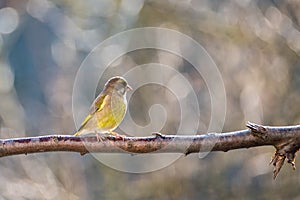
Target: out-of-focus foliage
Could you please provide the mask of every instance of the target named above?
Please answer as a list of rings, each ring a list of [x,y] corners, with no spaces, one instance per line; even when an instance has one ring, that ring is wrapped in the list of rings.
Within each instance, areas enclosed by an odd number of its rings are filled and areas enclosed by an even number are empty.
[[[237,0],[171,1],[87,0],[83,1],[69,0],[1,0],[0,5],[0,112],[1,138],[32,136],[50,134],[71,134],[75,129],[72,112],[72,89],[77,70],[85,57],[96,45],[110,36],[132,28],[150,26],[172,28],[190,36],[204,46],[218,66],[225,84],[227,99],[227,114],[223,132],[244,129],[245,120],[270,125],[286,125],[300,123],[300,59],[300,1],[261,1]],[[276,182],[272,180],[272,167],[267,165],[274,149],[266,147],[245,150],[237,150],[225,153],[212,153],[200,160],[196,154],[181,158],[170,166],[155,172],[143,174],[131,174],[116,171],[102,164],[89,155],[82,156],[72,153],[47,153],[0,158],[0,199],[202,199],[299,199],[299,172],[285,167],[279,175]],[[186,61],[170,53],[152,50],[141,50],[124,55],[120,62],[116,61],[107,70],[99,84],[99,91],[110,76],[122,74],[137,65],[152,62],[159,62],[176,68],[189,80],[202,100],[199,105],[201,112],[199,131],[204,133],[210,118],[210,109],[209,94],[203,80]],[[167,99],[154,87],[145,87],[135,92],[129,106],[133,119],[141,125],[149,123],[148,109],[150,105],[157,102],[165,105],[170,125],[163,128],[163,132],[171,134],[179,123],[171,117],[178,115],[177,104],[169,105],[173,96],[169,94]]]

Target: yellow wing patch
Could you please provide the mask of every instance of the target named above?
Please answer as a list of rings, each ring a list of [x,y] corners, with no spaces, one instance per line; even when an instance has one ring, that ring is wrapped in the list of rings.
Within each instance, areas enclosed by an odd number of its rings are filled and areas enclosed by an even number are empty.
[[[89,114],[82,123],[79,129],[78,130],[75,134],[75,136],[79,135],[80,134],[80,130],[84,128],[84,127],[87,123],[92,117],[94,115]]]
[[[108,95],[101,95],[97,98],[96,98],[92,105],[90,110],[90,114],[85,118],[77,132],[73,135],[76,136],[80,135],[80,130],[82,130],[88,122],[94,115],[97,112],[101,111],[104,107],[106,104],[108,99]],[[98,108],[97,105],[100,105]]]

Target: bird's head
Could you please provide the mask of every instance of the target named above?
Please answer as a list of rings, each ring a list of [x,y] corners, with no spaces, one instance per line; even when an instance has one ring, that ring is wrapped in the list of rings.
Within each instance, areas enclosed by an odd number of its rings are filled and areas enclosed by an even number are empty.
[[[132,89],[128,84],[126,80],[122,77],[118,76],[115,76],[108,80],[106,84],[105,83],[105,88],[104,90],[108,92],[115,92],[120,95],[125,95],[127,91],[132,90]]]

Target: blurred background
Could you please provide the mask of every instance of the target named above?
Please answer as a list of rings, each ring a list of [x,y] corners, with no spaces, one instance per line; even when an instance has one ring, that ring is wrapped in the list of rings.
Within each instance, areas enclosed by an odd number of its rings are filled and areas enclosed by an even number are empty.
[[[245,122],[250,121],[267,125],[288,125],[299,124],[300,118],[300,26],[300,2],[295,0],[284,1],[214,0],[159,1],[99,0],[74,1],[66,0],[0,0],[0,116],[1,138],[32,136],[52,134],[71,134],[76,130],[72,110],[72,96],[73,86],[77,71],[84,59],[95,46],[110,36],[129,29],[149,26],[170,28],[181,32],[193,38],[205,48],[217,65],[223,80],[226,92],[226,117],[223,132],[245,129]],[[197,154],[182,157],[168,167],[151,173],[135,174],[120,172],[104,165],[90,155],[81,156],[75,153],[64,152],[46,153],[5,157],[0,159],[0,199],[171,199],[299,199],[299,170],[293,171],[290,166],[284,166],[276,181],[272,180],[272,166],[267,165],[274,151],[272,147],[249,148],[225,152],[213,152],[201,160]],[[157,50],[146,49],[129,53],[111,64],[100,79],[97,92],[99,92],[109,77],[122,74],[138,65],[153,62],[166,64],[181,72],[193,87],[199,100],[200,115],[198,133],[205,133],[211,117],[211,106],[209,92],[202,78],[187,61],[171,53]],[[173,95],[167,90],[156,85],[147,85],[136,90],[130,99],[129,110],[134,121],[142,126],[149,124],[148,108],[156,102],[166,107],[167,121],[162,129],[162,133],[171,134],[178,129],[178,121],[173,117],[180,113]]]

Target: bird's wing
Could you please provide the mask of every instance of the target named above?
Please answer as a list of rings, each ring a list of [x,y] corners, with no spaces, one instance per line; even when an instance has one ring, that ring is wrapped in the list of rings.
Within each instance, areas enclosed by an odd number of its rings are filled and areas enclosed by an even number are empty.
[[[81,129],[85,128],[84,127],[87,123],[94,115],[97,112],[102,110],[105,105],[108,101],[107,101],[109,97],[109,95],[106,95],[101,93],[94,101],[92,104],[92,107],[91,105],[90,110],[88,115],[82,123],[80,127],[77,132],[78,133]]]

